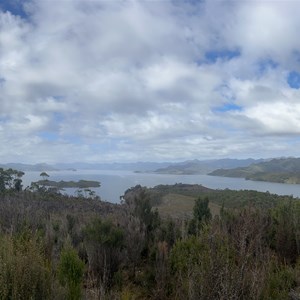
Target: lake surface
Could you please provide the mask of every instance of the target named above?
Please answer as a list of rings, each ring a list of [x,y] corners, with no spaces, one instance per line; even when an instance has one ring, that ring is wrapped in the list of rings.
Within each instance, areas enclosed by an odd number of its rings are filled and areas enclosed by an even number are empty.
[[[80,170],[76,171],[51,171],[47,172],[50,176],[49,180],[54,180],[77,181],[82,179],[85,180],[95,180],[101,182],[101,188],[92,188],[101,198],[101,199],[109,202],[118,203],[121,195],[129,188],[139,184],[143,186],[152,187],[161,184],[173,184],[178,183],[197,184],[201,184],[206,187],[216,189],[249,190],[254,190],[264,192],[268,191],[275,194],[282,195],[292,195],[295,197],[300,197],[300,185],[284,184],[245,180],[240,178],[231,178],[203,175],[176,175],[162,174],[140,173],[136,173],[129,171],[103,170]],[[24,188],[29,185],[34,181],[40,180],[40,172],[25,172],[23,179],[23,184]],[[77,189],[65,189],[64,193],[71,194],[75,194]]]

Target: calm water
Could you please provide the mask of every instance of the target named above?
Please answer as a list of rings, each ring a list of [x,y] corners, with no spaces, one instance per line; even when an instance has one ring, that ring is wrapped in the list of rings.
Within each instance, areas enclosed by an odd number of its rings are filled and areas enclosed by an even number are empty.
[[[50,180],[63,180],[68,181],[70,180],[77,181],[81,179],[88,180],[96,180],[101,182],[101,187],[92,189],[102,198],[100,199],[115,203],[119,202],[120,196],[124,194],[125,190],[138,184],[149,187],[161,184],[173,184],[177,183],[200,184],[209,188],[218,189],[224,189],[241,190],[245,189],[250,190],[254,190],[273,193],[281,195],[292,195],[295,197],[300,197],[300,185],[296,185],[275,183],[250,181],[239,178],[231,178],[202,175],[176,175],[158,174],[136,173],[128,171],[94,170],[80,170],[76,171],[59,171],[47,172],[50,176]],[[23,183],[24,187],[28,186],[32,181],[36,181],[40,179],[39,172],[25,172],[23,179]],[[66,189],[65,193],[74,194],[77,189]]]

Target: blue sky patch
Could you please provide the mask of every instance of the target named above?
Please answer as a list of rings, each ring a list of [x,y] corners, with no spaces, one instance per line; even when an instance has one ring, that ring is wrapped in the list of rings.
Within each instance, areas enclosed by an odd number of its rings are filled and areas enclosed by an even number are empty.
[[[293,71],[288,74],[287,81],[290,87],[294,89],[299,89],[300,87],[300,73],[296,72],[297,71]]]
[[[53,117],[56,123],[62,123],[60,122],[64,121],[64,119],[63,114],[58,112],[54,112],[53,115]]]
[[[271,69],[275,69],[277,68],[279,64],[273,60],[271,59],[266,59],[259,62],[259,72],[262,74],[266,72],[267,70]]]
[[[16,15],[17,15],[23,18],[27,18],[28,16],[25,11],[24,8],[24,4],[29,1],[27,0],[1,0],[0,3],[0,10],[5,11],[3,12],[9,11],[11,14]]]
[[[242,107],[233,103],[227,103],[221,106],[217,107],[216,106],[213,110],[214,112],[223,113],[231,111],[241,111],[242,109]]]
[[[236,50],[226,50],[214,51],[215,50],[206,52],[205,56],[206,60],[212,63],[214,63],[218,60],[220,59],[223,60],[230,60],[241,55],[240,51]]]
[[[39,134],[39,138],[40,137],[45,140],[52,142],[54,142],[58,140],[59,138],[58,134],[51,132],[44,131],[46,132],[42,132]]]
[[[9,121],[11,119],[7,116],[1,116],[0,114],[0,123],[5,123]]]
[[[61,95],[54,95],[53,98],[58,101],[63,101],[65,98],[65,96]]]

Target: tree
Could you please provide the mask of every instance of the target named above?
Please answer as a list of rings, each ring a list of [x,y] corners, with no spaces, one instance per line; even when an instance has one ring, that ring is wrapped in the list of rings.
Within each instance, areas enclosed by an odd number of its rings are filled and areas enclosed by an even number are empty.
[[[193,210],[193,215],[196,222],[200,222],[200,223],[209,221],[210,220],[212,216],[208,205],[209,204],[209,200],[206,196],[203,200],[200,196],[195,202],[195,204]]]
[[[22,180],[21,178],[24,174],[24,172],[16,170],[10,169],[5,170],[2,168],[0,168],[0,192],[4,193],[6,189],[21,191],[22,189]]]
[[[133,214],[139,218],[142,224],[144,224],[146,231],[146,237],[148,240],[152,238],[152,235],[154,231],[159,225],[160,221],[159,217],[158,212],[157,210],[153,211],[149,196],[146,192],[145,190],[141,190],[140,194],[134,198],[134,203],[135,205]]]
[[[22,184],[22,180],[20,179],[14,179],[14,189],[19,192],[20,191],[21,191],[23,186]]]
[[[114,273],[118,270],[121,259],[120,255],[124,244],[124,235],[123,230],[116,226],[110,221],[107,220],[103,221],[101,219],[97,218],[87,225],[83,232],[86,245],[89,263],[89,269],[92,275],[93,275],[97,278],[99,286],[103,286],[105,290],[111,285]]]
[[[195,204],[193,210],[193,217],[188,223],[188,233],[191,235],[196,235],[199,230],[203,227],[203,223],[207,222],[212,219],[211,218],[211,213],[208,204],[209,204],[209,200],[206,196],[203,200],[200,196],[199,198],[195,200]]]
[[[283,260],[288,262],[295,263],[300,253],[300,243],[299,239],[300,233],[299,227],[300,221],[300,206],[297,202],[291,201],[285,201],[280,203],[272,210],[273,230],[273,238],[272,245]]]
[[[5,172],[3,168],[0,168],[0,192],[3,193],[5,192],[6,188],[6,179]]]
[[[41,174],[40,172],[40,176],[44,179],[42,180],[48,180],[46,179],[50,177],[46,172],[42,172]]]

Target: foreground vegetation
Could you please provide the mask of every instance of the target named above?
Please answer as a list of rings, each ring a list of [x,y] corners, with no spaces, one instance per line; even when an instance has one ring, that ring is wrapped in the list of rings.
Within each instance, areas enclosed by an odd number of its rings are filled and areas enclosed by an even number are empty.
[[[70,197],[45,189],[23,191],[21,183],[13,180],[21,180],[22,174],[12,173],[7,177],[4,170],[0,175],[0,185],[2,189],[0,195],[0,299],[272,299],[299,299],[300,287],[300,203],[298,199],[248,191],[237,192],[229,191],[216,191],[195,185],[159,186],[151,190],[138,186],[127,190],[121,204],[117,205],[86,197]],[[180,205],[179,195],[190,201],[190,214],[174,215],[174,206]],[[172,213],[159,215],[158,210],[163,206],[165,211],[168,204]]]

